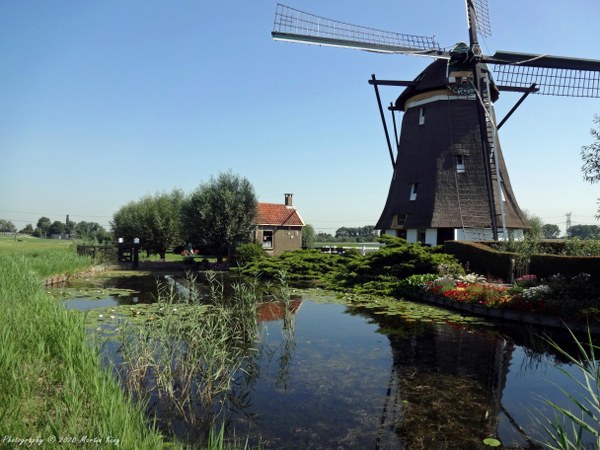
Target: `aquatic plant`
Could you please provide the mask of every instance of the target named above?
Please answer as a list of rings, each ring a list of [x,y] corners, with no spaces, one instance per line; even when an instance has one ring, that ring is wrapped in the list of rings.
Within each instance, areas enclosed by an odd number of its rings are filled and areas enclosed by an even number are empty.
[[[568,361],[569,365],[576,370],[575,374],[559,366],[558,369],[581,388],[584,394],[583,398],[578,398],[570,392],[559,386],[560,390],[570,402],[571,408],[563,407],[550,400],[545,400],[545,404],[549,406],[555,413],[553,418],[547,418],[545,422],[538,421],[547,435],[546,445],[553,450],[578,450],[584,448],[600,448],[600,354],[597,353],[600,348],[594,341],[588,328],[587,341],[580,340],[569,330],[577,350],[576,354],[572,354],[563,349],[559,344],[549,338],[548,341],[557,352]],[[595,443],[586,443],[585,432],[593,439]]]
[[[160,286],[156,305],[139,306],[141,320],[134,314],[133,320],[121,328],[121,354],[123,361],[119,366],[120,374],[131,397],[148,406],[148,413],[157,417],[159,425],[169,429],[171,421],[182,421],[192,426],[199,434],[183,438],[188,442],[196,444],[206,441],[210,428],[224,418],[223,413],[230,408],[243,407],[245,400],[242,387],[246,371],[251,371],[259,334],[255,307],[264,293],[257,280],[250,283],[233,283],[229,290],[216,273],[206,273],[208,288],[205,294],[194,288],[196,284],[193,276],[188,276],[186,291],[178,290],[173,283]],[[292,295],[284,271],[278,274],[278,283],[269,289],[277,292],[280,299],[287,304]],[[293,335],[293,323],[288,319],[286,333]]]

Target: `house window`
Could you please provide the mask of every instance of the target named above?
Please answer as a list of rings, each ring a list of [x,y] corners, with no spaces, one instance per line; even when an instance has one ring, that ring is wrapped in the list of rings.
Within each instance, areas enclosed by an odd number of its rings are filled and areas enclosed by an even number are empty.
[[[268,230],[264,230],[263,233],[263,238],[262,247],[265,249],[269,249],[273,248],[273,231]]]
[[[456,169],[457,173],[465,173],[465,159],[464,155],[457,154],[456,156],[455,154],[456,164]]]
[[[424,125],[425,121],[425,113],[424,108],[420,108],[419,111],[419,125]]]
[[[415,201],[417,197],[418,183],[413,183],[411,186],[411,188],[409,200],[411,201]]]
[[[423,244],[427,243],[426,242],[426,230],[424,229],[418,229],[417,232],[417,241]]]

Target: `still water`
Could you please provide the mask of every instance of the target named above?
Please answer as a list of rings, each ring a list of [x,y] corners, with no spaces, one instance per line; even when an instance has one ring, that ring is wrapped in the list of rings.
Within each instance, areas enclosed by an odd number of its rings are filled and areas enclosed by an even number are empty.
[[[488,437],[498,438],[505,448],[533,448],[527,436],[542,437],[537,420],[551,414],[540,399],[548,398],[559,404],[568,405],[556,384],[573,393],[578,388],[558,368],[572,369],[553,354],[538,336],[548,331],[498,323],[486,326],[451,323],[433,323],[372,314],[337,303],[325,303],[306,296],[296,301],[292,320],[284,321],[278,309],[259,312],[261,340],[253,360],[253,371],[245,376],[242,388],[247,398],[243,406],[229,413],[228,434],[249,437],[249,444],[276,449],[486,449],[483,440]],[[76,299],[65,302],[67,307],[81,310],[151,300],[139,295],[95,300]],[[176,433],[181,440],[193,432],[179,428]],[[119,278],[111,281],[118,288]]]

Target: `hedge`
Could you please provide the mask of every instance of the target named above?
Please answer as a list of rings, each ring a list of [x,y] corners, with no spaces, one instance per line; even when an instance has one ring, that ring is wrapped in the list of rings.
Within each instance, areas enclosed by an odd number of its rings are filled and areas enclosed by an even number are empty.
[[[497,278],[507,281],[511,280],[513,264],[511,260],[517,257],[515,253],[501,251],[491,248],[488,243],[465,241],[445,241],[444,246],[444,251],[455,256],[469,271],[490,277]],[[589,273],[593,282],[600,283],[600,256],[571,256],[544,254],[535,254],[531,258],[528,272],[542,278],[557,274],[573,276],[583,273]]]

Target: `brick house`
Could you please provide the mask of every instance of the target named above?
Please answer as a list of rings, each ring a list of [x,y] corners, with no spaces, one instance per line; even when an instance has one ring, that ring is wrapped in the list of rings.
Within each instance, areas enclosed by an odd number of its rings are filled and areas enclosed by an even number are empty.
[[[284,204],[267,203],[257,202],[257,209],[256,228],[254,232],[254,241],[260,243],[268,255],[273,256],[279,255],[286,251],[302,249],[302,229],[305,224],[298,212],[293,206],[292,198],[293,194],[287,193],[284,196],[285,200]]]

